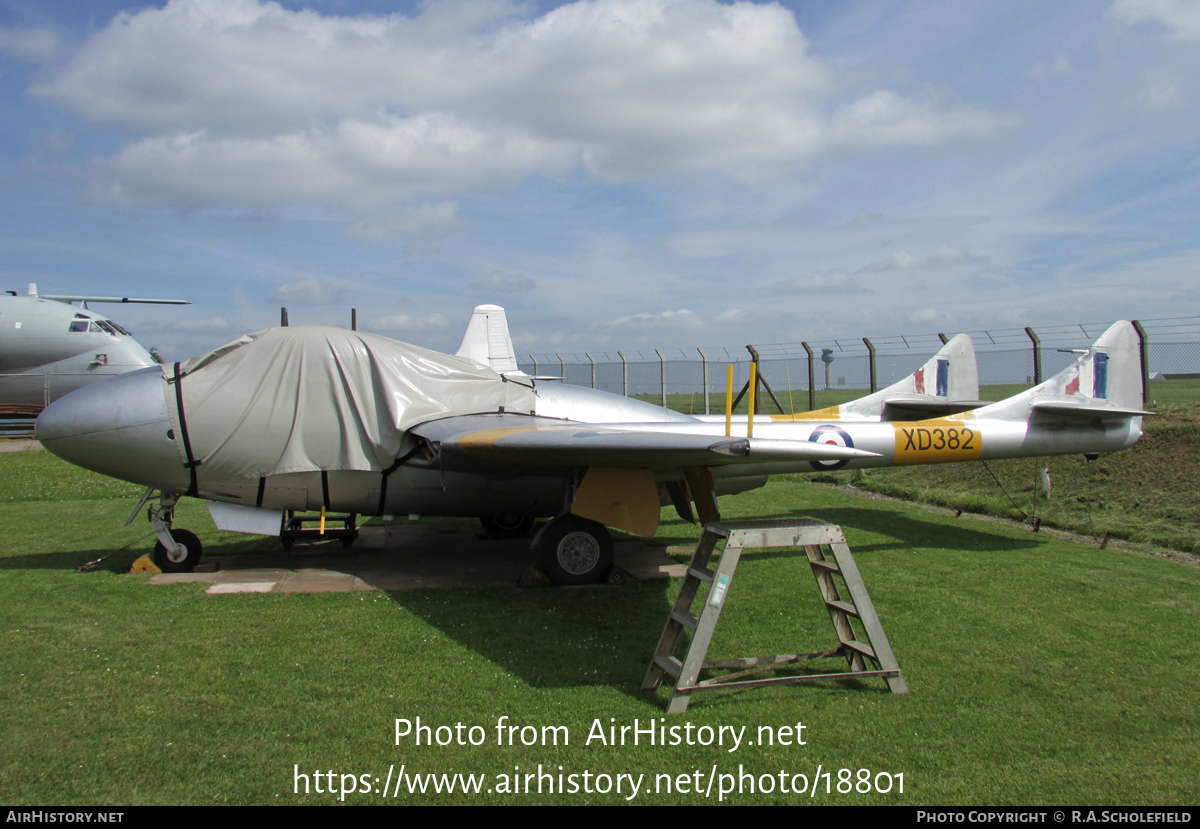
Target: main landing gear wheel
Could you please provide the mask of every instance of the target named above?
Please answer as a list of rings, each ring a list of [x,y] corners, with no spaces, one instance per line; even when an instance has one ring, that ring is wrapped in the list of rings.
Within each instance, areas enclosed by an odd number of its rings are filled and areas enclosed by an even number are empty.
[[[527,517],[508,516],[500,518],[481,518],[480,522],[488,538],[495,540],[514,539],[527,536],[534,524],[534,517]]]
[[[200,560],[202,552],[202,543],[194,533],[184,529],[172,529],[171,534],[178,544],[182,545],[186,551],[184,555],[169,554],[166,548],[161,541],[156,543],[153,553],[153,561],[162,571],[172,573],[191,572]]]
[[[607,575],[612,563],[612,541],[607,529],[600,523],[572,515],[555,518],[542,532],[537,549],[539,563],[542,569],[553,582],[564,585],[578,585],[598,583]]]

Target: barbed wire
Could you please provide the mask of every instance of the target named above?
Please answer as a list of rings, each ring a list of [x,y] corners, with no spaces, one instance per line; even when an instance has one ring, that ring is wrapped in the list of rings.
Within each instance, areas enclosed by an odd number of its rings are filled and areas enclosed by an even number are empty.
[[[627,363],[658,363],[660,350],[646,348],[545,353],[517,355],[520,362],[537,362],[539,366],[561,365],[620,364],[622,352]],[[1156,344],[1176,343],[1200,345],[1200,316],[1140,320],[1150,340]],[[948,339],[958,333],[966,333],[973,338],[976,353],[1028,351],[1032,343],[1024,327],[945,332]],[[1051,346],[1089,344],[1099,337],[1114,321],[1040,326],[1033,329],[1044,347]],[[749,362],[752,358],[744,345],[661,349],[662,359],[672,362],[702,362],[704,358],[711,362]],[[942,346],[940,333],[919,334],[869,337],[879,356],[895,356],[919,351],[933,353]],[[870,352],[861,338],[832,338],[807,342],[817,356],[827,347],[842,356],[863,356]],[[797,341],[792,343],[752,344],[763,360],[807,357],[803,344]]]

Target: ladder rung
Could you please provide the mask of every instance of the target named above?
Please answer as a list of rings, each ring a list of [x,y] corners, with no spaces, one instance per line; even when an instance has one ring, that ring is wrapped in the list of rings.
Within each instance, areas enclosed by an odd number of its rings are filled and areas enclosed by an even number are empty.
[[[836,563],[823,560],[816,561],[810,560],[810,565],[814,568],[819,568],[834,573],[840,574],[841,572]]]
[[[833,600],[825,600],[825,604],[829,607],[839,610],[858,619],[859,615],[855,606],[845,602]]]
[[[689,575],[711,584],[714,578],[714,573],[705,569],[698,569],[689,567],[688,572]]]
[[[656,656],[654,660],[657,665],[674,678],[678,679],[682,671],[682,662],[677,658],[673,656]]]
[[[870,646],[856,640],[842,641],[842,645],[863,655],[874,660],[877,659],[875,652]]]
[[[671,618],[690,630],[694,631],[698,628],[699,617],[687,611],[676,611],[671,613]]]

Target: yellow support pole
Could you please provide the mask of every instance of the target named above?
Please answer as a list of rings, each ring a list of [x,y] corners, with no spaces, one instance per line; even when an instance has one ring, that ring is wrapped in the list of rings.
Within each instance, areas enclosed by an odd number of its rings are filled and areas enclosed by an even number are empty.
[[[325,506],[322,506],[320,516],[319,535],[325,535],[325,528],[326,510]]]
[[[733,398],[732,394],[734,370],[733,364],[727,365],[727,386],[725,412],[726,416],[725,427],[725,435],[730,437],[731,433],[732,402]]]
[[[755,396],[757,381],[757,364],[751,361],[749,372],[748,399],[748,429],[747,438],[753,437],[754,414],[755,408]]]

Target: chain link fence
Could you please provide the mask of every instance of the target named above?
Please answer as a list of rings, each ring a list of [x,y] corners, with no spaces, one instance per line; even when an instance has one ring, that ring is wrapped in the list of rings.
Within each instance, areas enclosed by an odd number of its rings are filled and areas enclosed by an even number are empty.
[[[518,364],[528,373],[647,400],[687,413],[723,413],[727,366],[732,366],[734,394],[748,384],[750,364],[757,354],[758,371],[770,392],[760,392],[758,411],[796,412],[836,405],[890,385],[916,370],[942,347],[943,333],[733,347],[528,354]],[[1073,350],[1087,348],[1113,323],[1107,322],[1044,327],[970,331],[977,355],[981,399],[995,401],[1015,394],[1065,369],[1077,357]],[[1149,408],[1200,404],[1200,316],[1139,321],[1145,344]],[[745,411],[744,399],[737,410]]]

